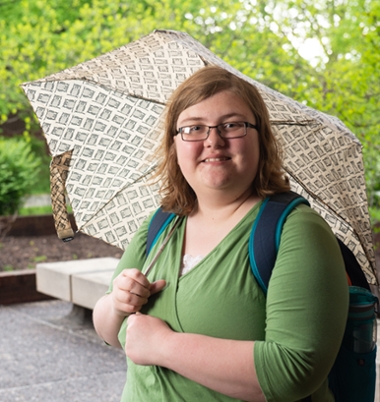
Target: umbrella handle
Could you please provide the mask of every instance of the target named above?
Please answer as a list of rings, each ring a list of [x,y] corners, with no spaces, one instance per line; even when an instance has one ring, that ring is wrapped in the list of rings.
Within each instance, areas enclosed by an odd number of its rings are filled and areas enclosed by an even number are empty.
[[[74,232],[72,228],[66,206],[66,199],[65,195],[66,183],[72,152],[72,150],[53,157],[50,166],[50,180],[51,192],[52,208],[56,232],[57,232],[58,238],[66,242],[72,240],[74,236]]]

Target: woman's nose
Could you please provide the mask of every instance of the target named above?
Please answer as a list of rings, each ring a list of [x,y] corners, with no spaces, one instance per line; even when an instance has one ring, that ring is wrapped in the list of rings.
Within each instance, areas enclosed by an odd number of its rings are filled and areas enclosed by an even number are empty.
[[[213,127],[209,129],[209,133],[207,138],[205,141],[208,145],[209,146],[223,146],[225,143],[225,139],[224,139],[221,137],[217,127]]]

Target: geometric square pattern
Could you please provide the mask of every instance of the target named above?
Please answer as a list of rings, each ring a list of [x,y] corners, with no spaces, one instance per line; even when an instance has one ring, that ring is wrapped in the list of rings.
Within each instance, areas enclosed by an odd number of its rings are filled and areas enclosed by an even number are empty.
[[[63,182],[58,186],[52,185],[61,195],[66,190],[79,230],[124,249],[141,223],[159,204],[157,186],[148,185],[149,179],[157,164],[157,151],[162,133],[164,108],[168,99],[177,86],[196,71],[207,64],[218,65],[254,85],[258,88],[268,108],[273,129],[284,150],[284,168],[289,176],[293,189],[307,198],[311,204],[327,221],[336,235],[346,243],[356,256],[369,282],[373,284],[377,283],[371,228],[368,213],[361,145],[355,136],[337,119],[307,107],[249,78],[229,65],[187,34],[181,32],[157,30],[139,40],[83,63],[36,81],[23,84],[23,88],[39,120],[55,164],[68,155],[70,160],[60,167],[62,175],[54,175]],[[58,213],[55,217],[57,223],[63,215]]]

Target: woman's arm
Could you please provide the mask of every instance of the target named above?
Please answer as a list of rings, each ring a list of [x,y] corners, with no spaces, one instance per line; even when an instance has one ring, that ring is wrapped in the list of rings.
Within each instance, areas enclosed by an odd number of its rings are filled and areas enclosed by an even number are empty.
[[[156,365],[168,368],[196,382],[223,394],[248,401],[265,402],[265,398],[258,383],[253,360],[254,341],[241,341],[221,339],[195,334],[174,332],[160,319],[139,313],[128,318],[126,354],[134,363],[142,365]]]
[[[120,343],[118,339],[118,334],[123,321],[129,314],[140,311],[141,307],[146,303],[150,295],[161,290],[165,284],[164,280],[154,283],[150,283],[144,275],[140,272],[145,261],[146,257],[146,240],[149,222],[152,214],[142,224],[125,251],[113,275],[107,294],[102,297],[96,304],[93,311],[93,322],[96,331],[101,338],[112,346],[121,347]]]
[[[98,300],[94,308],[93,313],[93,321],[95,329],[99,337],[109,344],[115,347],[122,348],[118,340],[118,333],[121,325],[126,315],[119,315],[114,312],[112,305],[112,298],[111,294],[105,294],[102,298]]]
[[[130,314],[139,311],[143,305],[147,303],[148,299],[151,295],[160,291],[165,286],[166,282],[162,279],[151,284],[145,276],[138,269],[125,269],[114,279],[113,283],[112,292],[102,297],[96,304],[93,313],[93,320],[95,329],[99,336],[106,342],[115,347],[121,347],[118,338],[118,333],[123,320]]]

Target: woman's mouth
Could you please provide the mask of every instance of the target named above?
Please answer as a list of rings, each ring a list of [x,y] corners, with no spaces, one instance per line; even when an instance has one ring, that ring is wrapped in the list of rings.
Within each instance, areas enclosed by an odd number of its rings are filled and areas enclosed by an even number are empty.
[[[231,158],[225,157],[213,157],[211,158],[207,158],[202,162],[208,163],[213,162],[217,162],[229,160]]]

